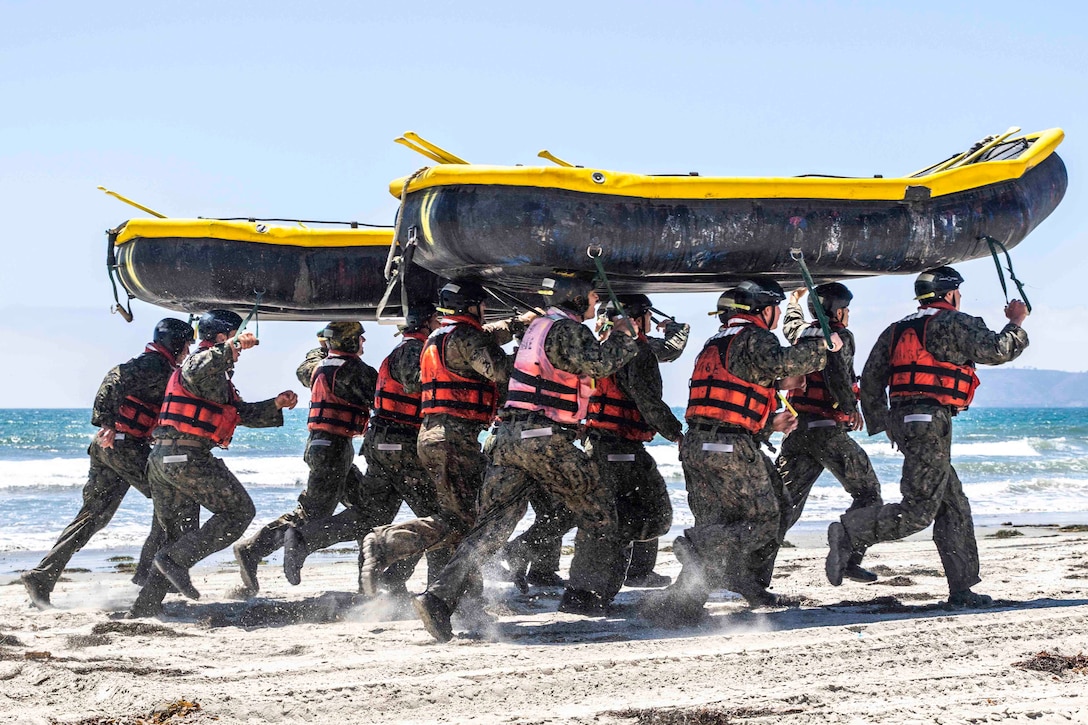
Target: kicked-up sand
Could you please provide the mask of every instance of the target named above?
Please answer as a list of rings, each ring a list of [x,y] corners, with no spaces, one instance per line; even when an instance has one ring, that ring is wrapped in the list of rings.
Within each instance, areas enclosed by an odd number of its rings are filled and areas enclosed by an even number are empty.
[[[556,613],[559,589],[534,589],[524,596],[507,583],[487,583],[487,610],[454,620],[456,636],[449,644],[434,643],[404,601],[364,601],[356,592],[356,563],[311,557],[300,587],[289,586],[276,565],[260,566],[261,595],[246,601],[230,598],[240,581],[235,566],[197,567],[192,578],[204,597],[196,602],[168,596],[164,618],[130,621],[122,616],[137,592],[124,573],[68,573],[52,597],[57,608],[42,613],[32,608],[16,576],[0,577],[0,721],[20,723],[582,723],[598,725],[696,723],[1088,723],[1088,668],[1088,606],[1088,532],[1051,527],[1015,529],[1023,535],[995,537],[996,529],[979,529],[983,583],[974,589],[998,600],[987,610],[948,610],[941,565],[928,535],[873,547],[865,563],[883,576],[878,584],[830,586],[823,575],[824,544],[811,536],[780,553],[773,591],[798,601],[800,606],[751,611],[729,593],[715,594],[701,623],[666,627],[638,616],[638,607],[654,590],[624,589],[611,616],[591,618]],[[675,575],[679,566],[666,550],[657,571]],[[422,566],[410,587],[421,589]]]

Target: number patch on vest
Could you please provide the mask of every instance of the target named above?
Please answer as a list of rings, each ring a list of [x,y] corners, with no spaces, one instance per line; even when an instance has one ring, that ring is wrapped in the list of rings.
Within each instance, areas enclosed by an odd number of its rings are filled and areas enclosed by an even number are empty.
[[[836,421],[828,419],[818,420],[810,421],[807,426],[810,429],[814,428],[827,427],[833,427],[837,425]]]
[[[377,450],[382,451],[398,451],[402,450],[402,444],[398,443],[377,443]]]
[[[187,454],[182,454],[178,455],[171,455],[163,456],[162,461],[165,464],[179,463],[183,463],[187,462],[188,458]]]
[[[331,446],[332,441],[325,439],[314,439],[310,441],[310,447],[317,446]]]
[[[606,459],[610,462],[634,462],[636,456],[632,453],[627,454],[608,454]]]
[[[553,434],[553,430],[550,426],[545,428],[531,429],[521,431],[520,436],[523,439],[550,436]]]

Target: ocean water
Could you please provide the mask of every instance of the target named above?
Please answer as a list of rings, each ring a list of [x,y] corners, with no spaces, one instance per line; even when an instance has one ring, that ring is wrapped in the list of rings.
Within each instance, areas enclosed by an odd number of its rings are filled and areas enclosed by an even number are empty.
[[[1005,409],[973,409],[956,418],[952,457],[978,520],[1014,520],[1026,523],[1088,513],[1088,409],[1067,408]],[[88,461],[86,449],[95,429],[89,423],[90,411],[85,409],[0,409],[0,562],[0,574],[15,571],[47,550],[80,508]],[[292,508],[309,472],[301,457],[306,437],[305,410],[285,411],[285,426],[273,429],[239,429],[230,450],[219,453],[251,493],[258,513],[250,532]],[[71,566],[94,566],[113,553],[134,553],[146,535],[151,515],[151,502],[131,490],[110,525],[92,540]],[[851,502],[834,477],[824,474],[814,487],[799,528],[816,531],[835,519]],[[674,509],[674,529],[691,525],[677,447],[659,438],[649,447],[669,485]],[[882,435],[871,438],[859,432],[855,437],[870,456],[880,479],[885,500],[897,501],[901,458]],[[400,518],[412,516],[404,506]],[[217,559],[230,558],[229,550]],[[360,456],[356,464],[366,466]]]

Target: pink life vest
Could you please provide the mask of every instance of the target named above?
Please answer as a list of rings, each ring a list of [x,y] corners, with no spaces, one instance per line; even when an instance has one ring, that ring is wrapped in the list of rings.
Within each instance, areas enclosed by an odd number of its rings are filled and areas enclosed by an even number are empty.
[[[555,422],[570,425],[577,425],[586,417],[589,399],[593,388],[592,378],[557,369],[548,359],[545,350],[545,339],[556,321],[564,319],[579,320],[572,314],[552,306],[545,316],[534,319],[525,334],[517,352],[511,377],[505,407],[540,412]]]

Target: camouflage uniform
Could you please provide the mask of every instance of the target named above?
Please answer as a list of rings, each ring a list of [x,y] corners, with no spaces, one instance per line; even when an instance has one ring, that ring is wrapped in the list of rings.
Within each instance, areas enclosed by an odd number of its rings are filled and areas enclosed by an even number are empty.
[[[387,420],[377,414],[370,419],[361,450],[367,462],[366,474],[361,474],[353,490],[359,491],[362,499],[332,517],[307,522],[299,528],[308,554],[342,541],[361,540],[372,528],[391,524],[403,500],[417,517],[434,516],[438,510],[434,481],[422,467],[417,451],[418,429]],[[407,338],[403,344],[394,349],[390,358],[390,375],[410,393],[418,393],[420,389],[420,356],[423,342]],[[402,580],[410,576],[418,557],[404,561],[392,581]],[[428,555],[429,569],[437,565],[430,563],[433,557]]]
[[[373,541],[378,567],[387,567],[399,561],[438,549],[440,557],[446,557],[475,523],[477,498],[486,466],[479,439],[485,425],[446,414],[426,414],[417,438],[417,451],[420,463],[435,486],[436,510],[433,514],[398,524],[375,528]],[[501,347],[523,332],[525,326],[515,318],[483,326],[481,331],[462,324],[450,333],[445,345],[445,364],[453,373],[496,383],[500,402],[505,397],[511,366],[510,358]],[[440,559],[435,559],[428,569],[435,569]]]
[[[299,495],[296,509],[279,517],[265,526],[247,541],[237,544],[239,560],[247,559],[255,564],[283,546],[285,533],[289,527],[299,527],[305,522],[322,520],[332,515],[338,504],[348,505],[352,499],[365,505],[357,487],[362,475],[354,463],[355,452],[352,438],[320,430],[310,430],[303,459],[310,469],[306,489]],[[347,363],[341,366],[336,373],[333,395],[368,410],[373,402],[377,371],[356,356],[346,356]],[[297,378],[307,388],[311,387],[314,371],[328,356],[328,350],[319,347],[309,351],[296,371]]]
[[[632,542],[651,541],[668,532],[672,521],[672,508],[667,488],[653,458],[646,450],[643,442],[626,439],[592,427],[587,440],[586,451],[597,466],[603,483],[615,495],[621,543],[627,549],[620,555],[621,565],[610,572],[611,578],[603,594],[605,600],[610,601],[622,587],[630,559]],[[683,426],[662,399],[663,388],[658,359],[647,338],[637,341],[638,355],[613,375],[614,381],[629,400],[634,402],[645,423],[669,440],[678,441],[682,436]]]
[[[784,439],[776,466],[783,480],[791,506],[784,511],[781,531],[782,537],[800,519],[812,487],[824,470],[831,472],[853,499],[849,510],[882,504],[880,485],[867,454],[850,435],[845,425],[813,413],[799,412],[798,427]],[[852,333],[847,328],[837,328],[843,347],[839,352],[827,354],[827,367],[822,371],[825,383],[842,413],[853,414],[858,408],[853,386],[855,378],[853,362],[856,348]],[[790,301],[783,319],[783,333],[794,344],[809,326],[799,302]],[[859,565],[865,551],[861,546],[851,559],[852,564]],[[769,583],[770,572],[765,577]]]
[[[508,408],[501,410],[490,463],[479,498],[479,512],[476,525],[459,545],[448,565],[426,591],[444,602],[452,612],[478,568],[500,549],[525,513],[530,495],[538,486],[563,503],[578,522],[575,553],[570,572],[570,590],[602,594],[608,586],[610,574],[618,565],[617,556],[622,556],[614,496],[600,481],[596,466],[586,454],[573,445],[579,431],[556,423],[541,413]],[[612,374],[636,355],[638,349],[633,337],[617,334],[600,344],[587,327],[568,318],[556,321],[545,339],[544,352],[555,367],[573,374],[600,378]],[[546,427],[552,434],[522,437],[523,432],[536,432]]]
[[[850,543],[855,547],[904,538],[934,523],[934,537],[951,593],[962,592],[979,582],[979,560],[969,502],[950,460],[953,409],[928,398],[895,399],[890,408],[887,394],[892,340],[895,324],[883,331],[872,350],[862,373],[861,394],[869,436],[885,431],[904,456],[901,483],[902,502],[850,510],[840,518]],[[988,329],[983,320],[957,311],[946,311],[931,319],[926,330],[925,347],[937,360],[960,365],[970,362],[995,365],[1015,360],[1028,345],[1027,332],[1010,322],[998,334]]]
[[[767,597],[765,568],[777,555],[782,510],[788,505],[783,485],[771,460],[760,451],[760,444],[770,436],[771,415],[764,431],[757,437],[741,427],[698,416],[688,417],[689,426],[681,445],[681,456],[690,506],[696,524],[684,532],[699,562],[689,566],[687,562],[676,582],[669,589],[669,595],[680,594],[683,606],[701,608],[712,590],[723,584],[755,605]],[[792,347],[782,347],[773,332],[753,325],[738,334],[730,346],[728,373],[757,385],[774,387],[776,380],[822,369],[827,364],[824,342],[812,337]]]
[[[542,489],[537,489],[529,496],[534,513],[534,523],[528,530],[507,545],[507,558],[524,558],[530,561],[529,580],[535,575],[541,579],[549,573],[558,571],[563,537],[576,523],[573,514]],[[659,366],[651,366],[646,355],[647,350],[660,362],[671,362],[680,357],[686,347],[690,326],[673,320],[665,320],[664,337],[644,337],[639,344],[640,356],[628,364],[645,369],[649,377],[645,382],[637,375],[618,373],[627,381],[625,390],[632,399],[646,401],[646,407],[655,406],[665,409],[660,415],[674,420],[678,437],[682,426],[669,409],[661,403],[661,379]],[[630,553],[630,563],[627,570],[629,578],[644,577],[654,570],[658,551],[658,542],[656,538],[634,541]],[[671,507],[666,487],[664,491],[665,503],[656,507],[662,512],[667,508],[671,523]],[[655,465],[651,477],[660,478]],[[610,453],[628,454],[631,452],[617,450]],[[637,389],[640,399],[630,392]],[[602,475],[609,476],[603,466]],[[586,450],[591,453],[592,444]]]
[[[255,515],[254,505],[248,493],[222,460],[211,455],[215,444],[209,439],[182,433],[173,427],[160,425],[153,431],[154,441],[148,461],[148,476],[155,508],[155,518],[166,531],[166,543],[159,553],[181,567],[190,568],[204,558],[231,545],[245,532]],[[181,384],[194,395],[218,404],[228,404],[231,398],[234,359],[229,343],[224,342],[202,349],[188,357],[181,367]],[[283,426],[283,414],[272,399],[256,403],[235,402],[241,425],[254,428]],[[132,616],[148,616],[158,612],[169,586],[165,577],[153,567],[132,608]],[[201,506],[214,514],[201,525],[198,518]]]
[[[146,472],[150,443],[118,432],[112,448],[102,448],[97,434],[87,450],[91,460],[87,483],[83,490],[83,505],[73,521],[66,527],[51,550],[36,567],[24,575],[46,599],[72,557],[99,531],[109,523],[131,486],[150,499],[151,494]],[[104,378],[93,404],[91,424],[100,428],[115,428],[120,405],[130,395],[156,408],[161,406],[167,382],[174,367],[160,352],[148,351],[111,369]],[[164,531],[153,518],[149,535],[142,550],[134,581],[142,583],[151,567],[151,561],[164,540]]]

